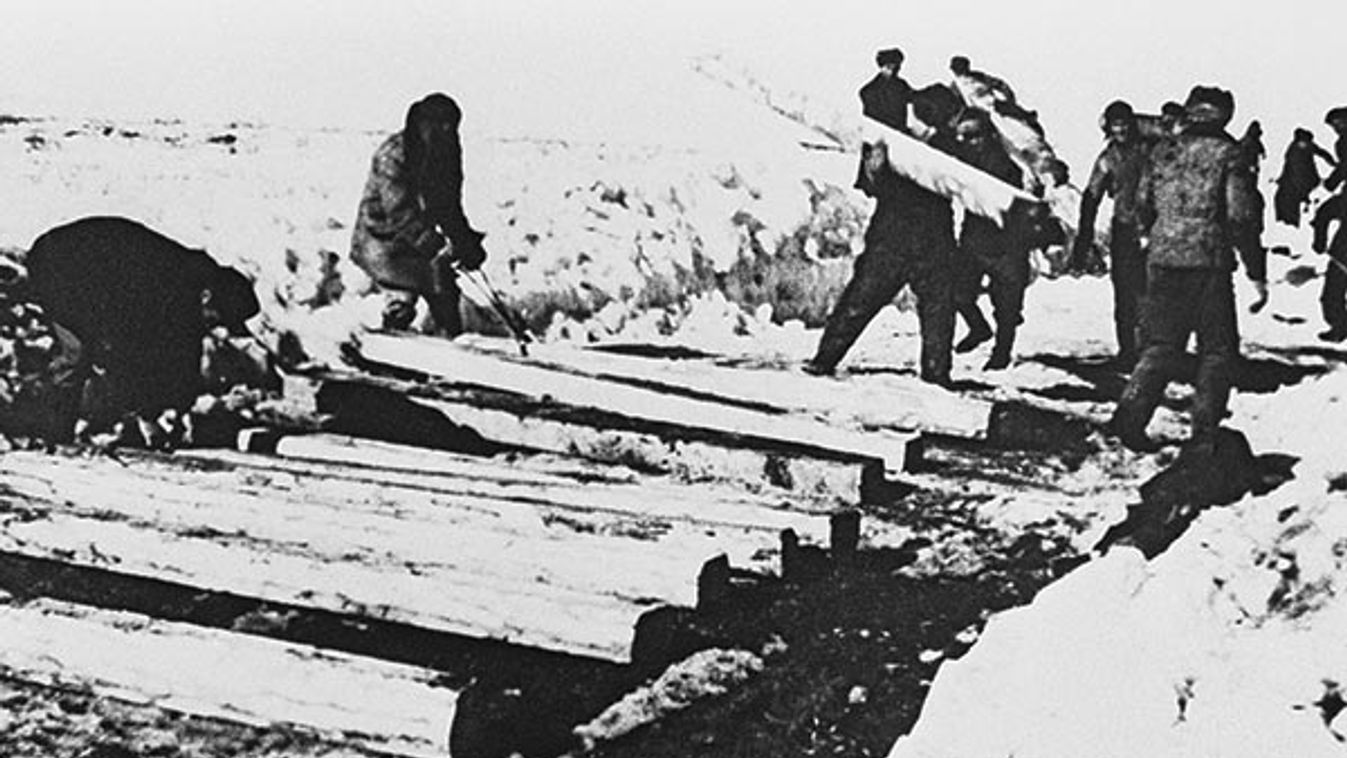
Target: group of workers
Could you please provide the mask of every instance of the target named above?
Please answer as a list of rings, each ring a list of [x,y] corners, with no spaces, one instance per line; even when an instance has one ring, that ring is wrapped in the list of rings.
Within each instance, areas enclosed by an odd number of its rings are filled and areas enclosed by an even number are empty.
[[[1239,344],[1232,276],[1237,254],[1266,302],[1266,270],[1261,243],[1263,204],[1257,188],[1258,163],[1264,153],[1257,121],[1240,141],[1225,132],[1235,109],[1230,91],[1197,85],[1182,104],[1168,102],[1157,117],[1139,115],[1123,100],[1107,105],[1100,120],[1106,139],[1083,192],[1066,268],[1089,272],[1098,264],[1094,234],[1097,212],[1105,195],[1113,200],[1108,242],[1118,367],[1131,373],[1109,426],[1125,445],[1141,450],[1154,447],[1144,432],[1169,380],[1175,376],[1191,335],[1196,334],[1200,365],[1192,414],[1192,444],[1210,444],[1226,410]],[[1066,242],[1067,235],[1040,204],[998,220],[965,211],[958,229],[952,199],[892,169],[883,139],[865,144],[855,186],[876,201],[853,275],[831,311],[809,368],[812,373],[831,374],[874,315],[907,285],[916,296],[920,335],[919,377],[935,385],[950,386],[952,355],[993,343],[984,371],[1009,367],[1031,275],[1030,251]],[[227,323],[236,328],[258,308],[250,292],[221,299],[222,285],[234,289],[236,274],[129,221],[86,220],[49,233],[35,243],[34,272],[53,262],[46,306],[95,350],[97,374],[125,384],[120,411],[143,415],[188,400],[195,386],[184,378],[212,324],[211,298],[232,305]],[[358,209],[350,257],[385,294],[382,326],[393,331],[412,328],[418,301],[425,299],[432,329],[451,337],[462,331],[457,276],[484,263],[483,237],[463,214],[462,109],[446,94],[434,93],[410,105],[403,127],[378,146]],[[1015,187],[1039,194],[1067,184],[1066,165],[1053,157],[1036,177],[1004,147],[992,116],[1015,119],[1042,137],[1036,114],[1021,107],[1006,82],[976,69],[961,55],[950,60],[954,81],[914,90],[901,75],[903,51],[893,47],[876,53],[877,74],[859,91],[864,115]],[[77,313],[91,298],[65,297],[58,286],[93,260],[143,256],[153,248],[169,269],[202,262],[180,287],[190,326],[166,341],[182,356],[164,382],[173,392],[162,398],[136,376],[137,341],[156,328],[121,313]],[[1334,166],[1322,184],[1331,191],[1343,185],[1347,167],[1347,108],[1335,108],[1325,119],[1339,134],[1335,157],[1314,144],[1309,130],[1298,129],[1287,153],[1275,200],[1277,221],[1297,226],[1310,194],[1320,183],[1316,159]],[[1315,250],[1332,256],[1321,299],[1328,341],[1347,340],[1347,196],[1340,192],[1319,206],[1312,223]],[[991,297],[991,324],[977,303],[984,292]],[[955,343],[956,321],[962,319],[965,335]],[[172,323],[175,317],[155,310],[157,320]]]
[[[1108,427],[1124,445],[1139,450],[1155,449],[1145,430],[1170,380],[1178,376],[1189,341],[1195,334],[1199,359],[1189,445],[1199,451],[1210,449],[1225,413],[1240,349],[1232,272],[1242,263],[1259,296],[1251,308],[1255,313],[1267,303],[1266,251],[1262,244],[1264,205],[1258,186],[1259,163],[1264,155],[1261,125],[1255,120],[1240,140],[1225,131],[1235,111],[1234,96],[1224,88],[1195,85],[1184,103],[1166,103],[1158,117],[1139,114],[1124,100],[1108,104],[1100,119],[1106,140],[1081,197],[1066,269],[1090,272],[1097,264],[1094,229],[1102,198],[1113,199],[1108,245],[1117,353],[1113,363],[1130,376]],[[885,144],[878,142],[864,146],[858,187],[877,200],[854,273],[830,315],[810,366],[815,373],[831,373],[872,317],[906,284],[915,293],[921,339],[920,376],[930,383],[949,384],[951,352],[968,352],[987,340],[995,340],[986,371],[1008,366],[1029,278],[1031,248],[1048,240],[1039,228],[1029,233],[968,212],[956,237],[948,198],[894,171],[884,160]],[[916,91],[901,77],[902,51],[889,48],[876,53],[877,74],[859,92],[864,115],[953,156],[1017,188],[1043,193],[997,140],[988,112],[960,97],[957,109],[934,108],[938,84]],[[1330,192],[1342,185],[1347,165],[1347,108],[1334,108],[1324,119],[1339,135],[1336,158],[1316,146],[1308,130],[1296,130],[1276,196],[1276,219],[1294,225],[1318,182],[1316,155],[1335,167],[1323,184]],[[1347,197],[1341,192],[1322,203],[1315,214],[1313,250],[1331,255],[1320,303],[1329,328],[1318,337],[1335,343],[1347,338]],[[992,109],[1043,134],[1034,113],[1023,109],[1001,80],[971,69],[965,57],[951,61],[958,96],[961,76],[994,93]],[[995,327],[987,323],[976,304],[985,287],[992,302]],[[1058,184],[1065,184],[1064,165],[1054,159],[1046,173]],[[955,344],[955,314],[964,320],[968,332]],[[1337,231],[1330,243],[1328,230],[1336,223]]]

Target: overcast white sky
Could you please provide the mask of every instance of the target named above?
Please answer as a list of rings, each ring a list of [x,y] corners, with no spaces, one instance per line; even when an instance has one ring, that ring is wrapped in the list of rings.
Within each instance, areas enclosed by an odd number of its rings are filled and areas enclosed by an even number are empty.
[[[1320,0],[1136,0],[1105,4],[1075,0],[924,0],[823,0],[809,5],[758,0],[553,0],[402,0],[386,3],[343,0],[0,0],[0,112],[86,116],[168,117],[396,129],[408,102],[437,88],[457,96],[467,112],[465,128],[483,136],[527,136],[699,145],[761,144],[777,126],[692,73],[686,61],[698,54],[727,50],[781,88],[799,90],[841,110],[857,111],[856,90],[872,73],[875,48],[897,44],[908,52],[905,74],[916,85],[947,78],[947,59],[958,52],[1013,83],[1025,104],[1040,111],[1042,122],[1080,181],[1098,148],[1097,112],[1118,96],[1153,112],[1164,99],[1181,99],[1193,83],[1221,84],[1237,94],[1236,131],[1254,117],[1264,121],[1270,155],[1277,161],[1293,126],[1306,125],[1330,142],[1321,117],[1329,106],[1347,103],[1347,78],[1343,72],[1347,2]]]

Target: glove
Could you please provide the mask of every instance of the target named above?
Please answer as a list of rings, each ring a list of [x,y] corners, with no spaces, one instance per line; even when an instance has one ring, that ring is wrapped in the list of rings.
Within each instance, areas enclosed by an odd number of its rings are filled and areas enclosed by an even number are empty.
[[[487,255],[482,243],[484,237],[482,233],[469,229],[468,231],[451,242],[451,258],[464,270],[470,271],[479,269],[486,259]]]

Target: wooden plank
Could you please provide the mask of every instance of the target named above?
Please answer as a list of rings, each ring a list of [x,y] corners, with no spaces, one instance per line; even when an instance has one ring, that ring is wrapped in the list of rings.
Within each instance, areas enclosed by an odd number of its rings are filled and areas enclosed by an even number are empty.
[[[709,481],[735,484],[751,492],[786,491],[800,504],[809,500],[835,505],[858,505],[867,500],[872,481],[884,481],[883,463],[877,459],[869,462],[768,448],[753,444],[753,440],[730,440],[717,438],[680,425],[662,425],[657,428],[605,424],[596,419],[580,417],[565,409],[550,404],[543,414],[507,408],[493,408],[471,400],[416,400],[420,404],[435,410],[453,422],[468,426],[490,439],[536,449],[666,472],[686,482],[699,483]]]
[[[438,672],[309,646],[155,619],[138,614],[100,610],[41,598],[26,603],[0,600],[0,675],[43,685],[89,691],[97,695],[193,715],[264,727],[287,726],[332,740],[392,754],[411,756],[447,756],[446,737],[458,693],[437,684]]]
[[[284,459],[331,464],[347,468],[317,468],[315,476],[352,475],[351,467],[374,468],[382,481],[398,479],[445,492],[519,498],[522,487],[536,491],[535,497],[551,506],[691,520],[710,524],[728,523],[772,529],[791,527],[804,512],[828,516],[836,510],[832,503],[780,493],[756,494],[719,483],[688,484],[665,476],[642,474],[623,468],[617,474],[589,473],[593,467],[579,467],[573,474],[529,469],[531,455],[507,454],[488,459],[326,433],[286,435],[275,441],[273,453]],[[180,455],[233,459],[233,453],[184,450]],[[301,471],[300,463],[267,463]],[[246,458],[241,462],[262,465],[257,458]]]
[[[752,492],[786,494],[798,503],[809,500],[834,507],[860,505],[885,484],[884,463],[878,459],[840,453],[811,446],[711,431],[681,424],[647,421],[597,409],[589,409],[492,389],[449,384],[402,381],[365,373],[327,372],[303,379],[324,388],[323,413],[334,415],[334,428],[349,429],[358,436],[387,436],[394,441],[406,441],[402,432],[365,423],[372,410],[360,398],[364,392],[392,392],[415,408],[427,410],[457,425],[468,427],[490,441],[559,457],[529,455],[521,465],[538,469],[603,469],[611,477],[614,465],[667,474],[685,482],[722,482]],[[317,391],[299,385],[300,378],[290,377],[287,393],[302,413],[317,413]]]
[[[760,502],[701,500],[695,490],[660,492],[636,485],[617,490],[580,482],[539,483],[534,475],[509,480],[361,468],[220,451],[215,457],[141,454],[118,461],[14,452],[0,459],[0,549],[268,600],[622,661],[627,658],[632,626],[641,612],[659,603],[692,604],[700,564],[723,551],[738,565],[766,568],[773,564],[779,529],[788,526],[818,544],[827,538],[826,516],[795,513]],[[876,533],[883,544],[902,540],[902,533],[893,530]]]
[[[870,142],[882,141],[887,149],[888,165],[898,174],[939,195],[955,200],[966,210],[993,220],[1005,227],[1012,210],[1042,204],[1041,200],[1029,193],[932,147],[909,135],[876,122],[869,122],[865,128]]]
[[[929,432],[965,438],[985,437],[994,406],[991,402],[967,397],[911,377],[848,377],[845,381],[832,377],[818,377],[774,367],[745,365],[729,366],[718,363],[716,358],[670,360],[622,354],[598,348],[581,348],[564,344],[538,344],[531,347],[528,359],[518,357],[513,342],[473,335],[456,341],[457,345],[517,362],[526,362],[607,381],[628,383],[662,392],[755,405],[770,412],[803,414],[841,428],[909,432]]]
[[[360,336],[360,353],[367,360],[465,383],[498,388],[538,398],[549,398],[576,406],[601,409],[637,418],[814,446],[856,456],[880,459],[889,472],[902,472],[909,447],[918,439],[916,435],[885,431],[867,433],[827,425],[810,418],[791,414],[771,414],[738,406],[665,394],[656,391],[570,374],[543,367],[476,353],[445,340],[407,335],[367,334]]]
[[[807,98],[797,97],[786,103],[775,94],[778,90],[758,80],[746,68],[733,66],[721,56],[705,56],[694,60],[693,66],[699,72],[771,109],[778,114],[813,131],[846,152],[859,153],[862,143],[883,141],[888,148],[888,163],[894,171],[933,192],[958,202],[967,210],[992,219],[1003,225],[1012,205],[1032,205],[1042,202],[1030,194],[966,164],[908,135],[870,120],[826,112],[812,105]]]

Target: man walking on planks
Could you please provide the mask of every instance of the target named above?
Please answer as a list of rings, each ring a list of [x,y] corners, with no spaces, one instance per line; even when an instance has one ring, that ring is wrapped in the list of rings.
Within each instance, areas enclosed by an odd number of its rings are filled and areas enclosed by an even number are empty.
[[[1242,164],[1239,146],[1223,129],[1233,115],[1234,98],[1227,90],[1197,85],[1185,102],[1185,125],[1179,135],[1161,142],[1153,151],[1138,183],[1136,208],[1147,256],[1147,291],[1143,306],[1147,342],[1110,421],[1111,429],[1127,447],[1142,451],[1156,447],[1144,433],[1170,378],[1176,374],[1190,336],[1196,332],[1199,362],[1192,405],[1190,448],[1199,453],[1211,446],[1226,411],[1239,344],[1232,273],[1235,266],[1234,247],[1247,244],[1255,210],[1251,174]]]
[[[857,188],[876,199],[876,206],[865,234],[865,249],[855,260],[853,274],[827,320],[822,337],[807,370],[816,374],[831,374],[869,322],[906,285],[910,285],[918,300],[917,311],[921,333],[920,376],[923,381],[944,386],[949,384],[954,323],[951,274],[955,244],[951,201],[894,172],[888,165],[883,143],[864,146]],[[864,114],[888,126],[907,131],[908,97],[896,98],[896,93],[910,93],[910,88],[896,73],[903,54],[892,48],[876,55],[881,68],[891,64],[893,72],[880,74],[898,80],[879,88],[873,80],[860,90]]]

